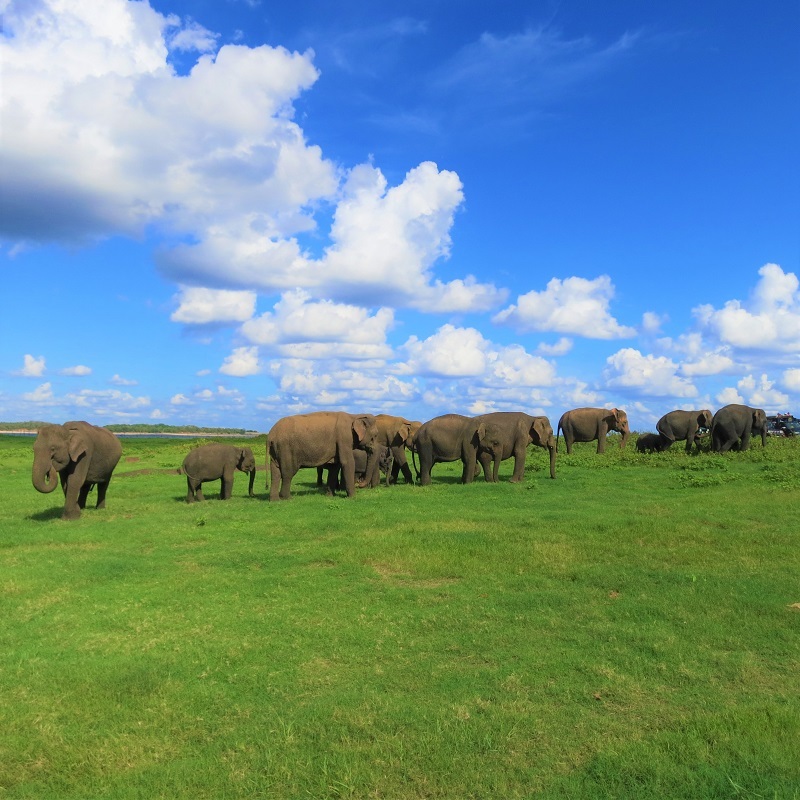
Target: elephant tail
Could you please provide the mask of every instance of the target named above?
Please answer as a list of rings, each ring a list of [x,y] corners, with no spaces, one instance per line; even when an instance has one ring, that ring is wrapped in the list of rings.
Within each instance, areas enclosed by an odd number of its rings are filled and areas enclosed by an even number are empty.
[[[558,447],[559,437],[562,429],[561,422],[560,420],[557,428],[556,445],[555,450],[556,454],[558,451]]]
[[[417,465],[416,458],[416,448],[411,448],[412,459],[412,463],[414,467],[415,474],[417,483],[419,480],[420,474],[419,469]]]

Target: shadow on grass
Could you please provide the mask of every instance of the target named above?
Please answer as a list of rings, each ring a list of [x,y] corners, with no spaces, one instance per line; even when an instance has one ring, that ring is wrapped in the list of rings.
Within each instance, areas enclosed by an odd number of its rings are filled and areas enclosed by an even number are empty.
[[[63,511],[63,506],[57,506],[34,514],[28,515],[26,519],[39,522],[44,522],[61,518]]]

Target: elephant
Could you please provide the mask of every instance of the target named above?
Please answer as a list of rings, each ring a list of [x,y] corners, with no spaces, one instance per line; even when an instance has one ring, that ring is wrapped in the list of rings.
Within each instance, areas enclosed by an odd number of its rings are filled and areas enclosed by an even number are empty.
[[[731,449],[742,451],[748,450],[752,433],[760,434],[762,439],[762,446],[766,446],[767,436],[767,418],[764,410],[739,404],[729,404],[718,410],[713,417],[711,427],[712,448],[713,452],[725,452]]]
[[[379,432],[379,444],[391,448],[394,461],[388,483],[395,484],[401,471],[407,484],[413,484],[414,480],[408,464],[405,449],[413,446],[413,437],[420,428],[422,423],[418,421],[410,421],[402,417],[383,414],[377,414],[376,419]],[[374,470],[370,478],[371,486],[377,486],[380,482],[380,475],[378,470]]]
[[[659,433],[645,433],[639,435],[636,442],[636,446],[637,452],[646,453],[663,452],[671,446],[672,442],[666,439]]]
[[[341,464],[344,484],[348,497],[355,496],[355,464],[353,454],[354,449],[364,450],[367,454],[366,473],[371,474],[377,455],[378,428],[373,414],[353,414],[337,411],[321,411],[284,417],[274,424],[268,434],[267,454],[269,458],[270,480],[270,500],[289,499],[292,479],[301,467],[316,467],[337,461]]]
[[[421,425],[413,439],[414,450],[419,454],[419,475],[420,485],[429,485],[431,481],[431,471],[433,464],[461,460],[463,465],[461,482],[465,484],[470,483],[474,480],[479,446],[493,459],[502,449],[502,433],[496,424],[457,414],[447,414],[435,418]]]
[[[253,488],[256,472],[256,462],[251,448],[217,443],[213,443],[200,446],[192,450],[185,458],[182,465],[181,472],[186,475],[188,491],[186,499],[187,503],[204,500],[201,483],[219,479],[221,483],[220,500],[230,500],[233,487],[235,469],[250,475],[248,495],[254,497]]]
[[[341,464],[334,461],[325,465],[317,467],[317,486],[327,485],[327,494],[334,494],[341,486]],[[376,473],[386,475],[386,481],[388,486],[394,459],[392,449],[381,444],[377,450]],[[353,454],[357,487],[362,488],[367,485],[367,453],[359,449],[353,449]],[[326,469],[329,474],[326,482],[323,478],[323,474]]]
[[[481,444],[478,450],[478,459],[483,469],[486,482],[497,482],[500,462],[514,456],[514,470],[511,482],[523,481],[527,446],[531,443],[548,450],[550,463],[550,477],[555,479],[556,444],[549,418],[545,416],[532,416],[522,412],[493,412],[474,418],[494,427],[501,433],[501,446],[492,453]],[[493,461],[493,470],[489,469]]]
[[[609,430],[613,430],[621,433],[620,450],[624,449],[630,434],[627,415],[625,411],[617,408],[610,409],[602,408],[579,408],[565,412],[559,420],[556,442],[556,449],[558,444],[558,436],[563,429],[568,454],[572,453],[572,446],[574,442],[589,442],[596,439],[598,443],[596,452],[601,453],[605,452],[606,436]]]
[[[56,489],[58,473],[65,498],[62,519],[70,520],[79,518],[86,504],[88,493],[93,486],[97,486],[97,509],[105,508],[106,493],[114,470],[122,455],[122,449],[119,439],[106,428],[95,426],[83,421],[71,421],[63,424],[45,425],[40,428],[34,444],[34,458],[32,472],[32,483],[38,492],[49,493]]]
[[[712,414],[710,410],[706,409],[689,411],[676,409],[662,416],[658,421],[656,427],[659,434],[671,445],[675,441],[686,441],[685,451],[690,454],[693,442],[699,451],[701,435],[699,433],[699,428],[710,428],[712,423]]]

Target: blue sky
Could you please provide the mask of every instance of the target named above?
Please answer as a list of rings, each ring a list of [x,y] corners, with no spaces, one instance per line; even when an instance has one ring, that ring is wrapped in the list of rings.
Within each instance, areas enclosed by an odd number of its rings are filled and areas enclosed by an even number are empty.
[[[672,408],[718,408],[731,401],[800,414],[800,3],[731,3],[363,1],[127,0],[4,0],[2,45],[0,421],[148,422],[229,426],[265,431],[282,415],[329,408],[401,414],[423,421],[442,413],[524,410],[557,420],[569,408],[588,405],[624,407],[635,430],[648,430]]]

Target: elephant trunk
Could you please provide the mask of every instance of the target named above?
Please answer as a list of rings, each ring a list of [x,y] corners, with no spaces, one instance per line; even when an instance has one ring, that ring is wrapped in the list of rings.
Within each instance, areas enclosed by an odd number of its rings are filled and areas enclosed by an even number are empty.
[[[254,483],[256,475],[256,468],[254,467],[249,474],[249,484],[248,493],[250,497],[254,497],[253,487],[254,489]]]
[[[550,462],[550,475],[551,479],[556,479],[555,463],[556,465],[556,448],[555,443],[551,441],[551,442],[548,446]]]
[[[52,464],[47,464],[41,467],[34,462],[32,477],[32,482],[35,489],[41,493],[49,493],[55,490],[58,484],[58,472]]]
[[[620,447],[621,450],[625,448],[627,442],[630,435],[630,431],[631,430],[627,429],[622,432]]]

